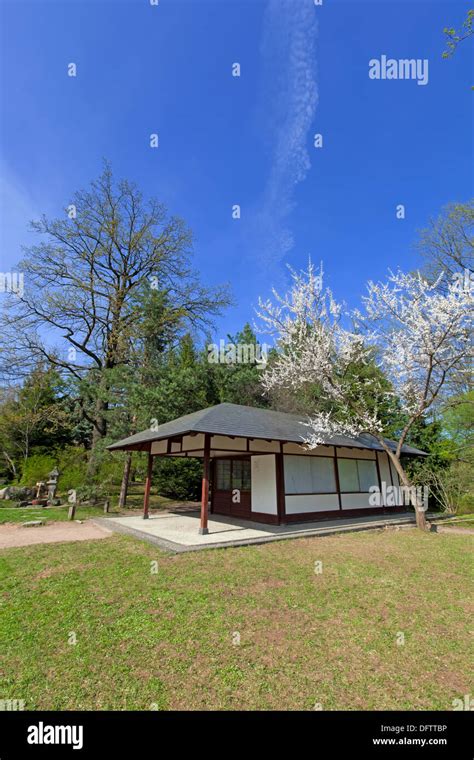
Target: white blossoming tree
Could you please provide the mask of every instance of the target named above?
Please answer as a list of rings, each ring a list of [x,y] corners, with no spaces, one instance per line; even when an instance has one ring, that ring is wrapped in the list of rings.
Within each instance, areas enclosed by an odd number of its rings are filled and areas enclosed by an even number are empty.
[[[391,273],[386,283],[369,283],[363,309],[346,314],[328,289],[321,289],[321,279],[310,262],[308,270],[300,273],[290,270],[293,284],[283,297],[273,290],[273,300],[259,301],[257,312],[261,329],[275,336],[277,351],[261,379],[267,391],[283,388],[296,391],[311,383],[317,383],[321,400],[331,411],[309,410],[307,445],[312,449],[335,435],[357,436],[361,434],[373,434],[392,462],[403,486],[408,488],[419,528],[427,528],[423,505],[419,502],[401,462],[402,448],[414,424],[446,399],[450,392],[450,380],[460,368],[465,368],[471,349],[470,315],[472,306],[472,293],[459,287],[459,282],[448,283],[442,293],[435,283],[430,284],[418,274]],[[394,447],[386,441],[382,405],[385,412],[391,408],[394,414],[401,412],[405,421]],[[382,372],[369,374],[360,370],[374,359]]]

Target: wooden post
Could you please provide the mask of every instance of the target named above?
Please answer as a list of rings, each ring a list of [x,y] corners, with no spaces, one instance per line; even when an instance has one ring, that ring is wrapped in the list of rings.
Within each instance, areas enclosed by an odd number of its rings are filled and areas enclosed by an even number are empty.
[[[284,473],[284,464],[283,445],[281,442],[280,447],[280,453],[275,454],[275,466],[276,486],[277,508],[277,516],[278,524],[284,524],[286,512],[285,505],[285,496]]]
[[[342,500],[339,474],[337,452],[337,448],[338,447],[334,446],[334,457],[333,462],[334,466],[335,480],[338,499],[339,511],[338,517],[342,517]]]
[[[204,449],[203,466],[202,488],[201,511],[199,534],[206,535],[209,533],[208,526],[208,510],[209,488],[210,455],[210,435],[206,432],[205,437]]]
[[[149,500],[151,484],[152,473],[153,461],[153,457],[150,451],[148,455],[147,475],[146,477],[144,497],[144,504],[143,519],[149,519]]]

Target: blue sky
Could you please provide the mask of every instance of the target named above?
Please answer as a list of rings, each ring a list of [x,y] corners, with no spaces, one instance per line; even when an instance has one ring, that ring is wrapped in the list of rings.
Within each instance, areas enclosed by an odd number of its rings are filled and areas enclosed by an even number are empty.
[[[0,2],[2,20],[0,154],[0,270],[14,269],[23,245],[31,242],[27,221],[41,213],[60,216],[72,193],[99,174],[103,157],[110,159],[117,176],[134,179],[146,194],[154,195],[189,223],[195,234],[195,265],[205,283],[230,282],[236,303],[218,323],[216,338],[238,330],[252,315],[258,297],[286,284],[286,262],[299,269],[310,257],[325,264],[326,281],[338,297],[356,305],[368,279],[383,278],[389,267],[414,268],[419,262],[413,247],[417,231],[448,202],[465,200],[472,195],[472,39],[464,42],[451,60],[442,60],[444,26],[460,26],[470,5],[452,0],[345,2],[325,0],[320,8],[311,0],[160,0],[157,7],[143,0]],[[368,75],[369,59],[381,57],[429,59],[429,81],[425,87],[412,80],[371,80]],[[149,134],[159,133],[160,148],[149,148]],[[323,148],[313,147],[314,133],[323,134]],[[68,63],[77,63],[77,77],[67,77]],[[396,219],[396,205],[405,205],[406,219]],[[241,220],[232,219],[232,205],[241,205]],[[241,77],[231,76],[234,62],[241,63]]]

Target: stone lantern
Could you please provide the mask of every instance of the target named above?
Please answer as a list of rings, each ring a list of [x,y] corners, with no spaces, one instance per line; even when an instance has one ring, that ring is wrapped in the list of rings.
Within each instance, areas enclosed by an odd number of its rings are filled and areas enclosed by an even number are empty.
[[[59,475],[59,472],[55,467],[48,475],[47,487],[48,491],[47,496],[48,504],[51,505],[54,498],[55,498],[55,494],[57,489],[57,483]]]

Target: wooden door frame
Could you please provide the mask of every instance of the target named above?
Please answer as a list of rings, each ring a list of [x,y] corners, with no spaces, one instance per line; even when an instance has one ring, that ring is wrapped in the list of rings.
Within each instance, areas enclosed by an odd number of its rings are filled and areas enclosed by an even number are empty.
[[[236,460],[244,461],[248,461],[251,468],[251,455],[247,452],[243,452],[242,455],[238,454],[231,454],[223,456],[216,456],[212,458],[211,481],[211,491],[210,510],[212,514],[222,514],[225,516],[232,516],[232,514],[228,515],[220,512],[216,512],[215,508],[216,480],[216,469],[215,464],[216,460],[230,460],[231,464],[231,483],[232,481],[232,462]],[[251,519],[252,514],[251,509],[251,498],[252,490],[251,486],[249,490],[240,489],[242,493],[248,494],[249,500],[248,519]],[[228,493],[231,502],[232,486],[228,491],[219,490],[219,493]],[[246,512],[245,518],[247,518],[247,514]],[[243,517],[242,515],[238,515],[239,517]]]

